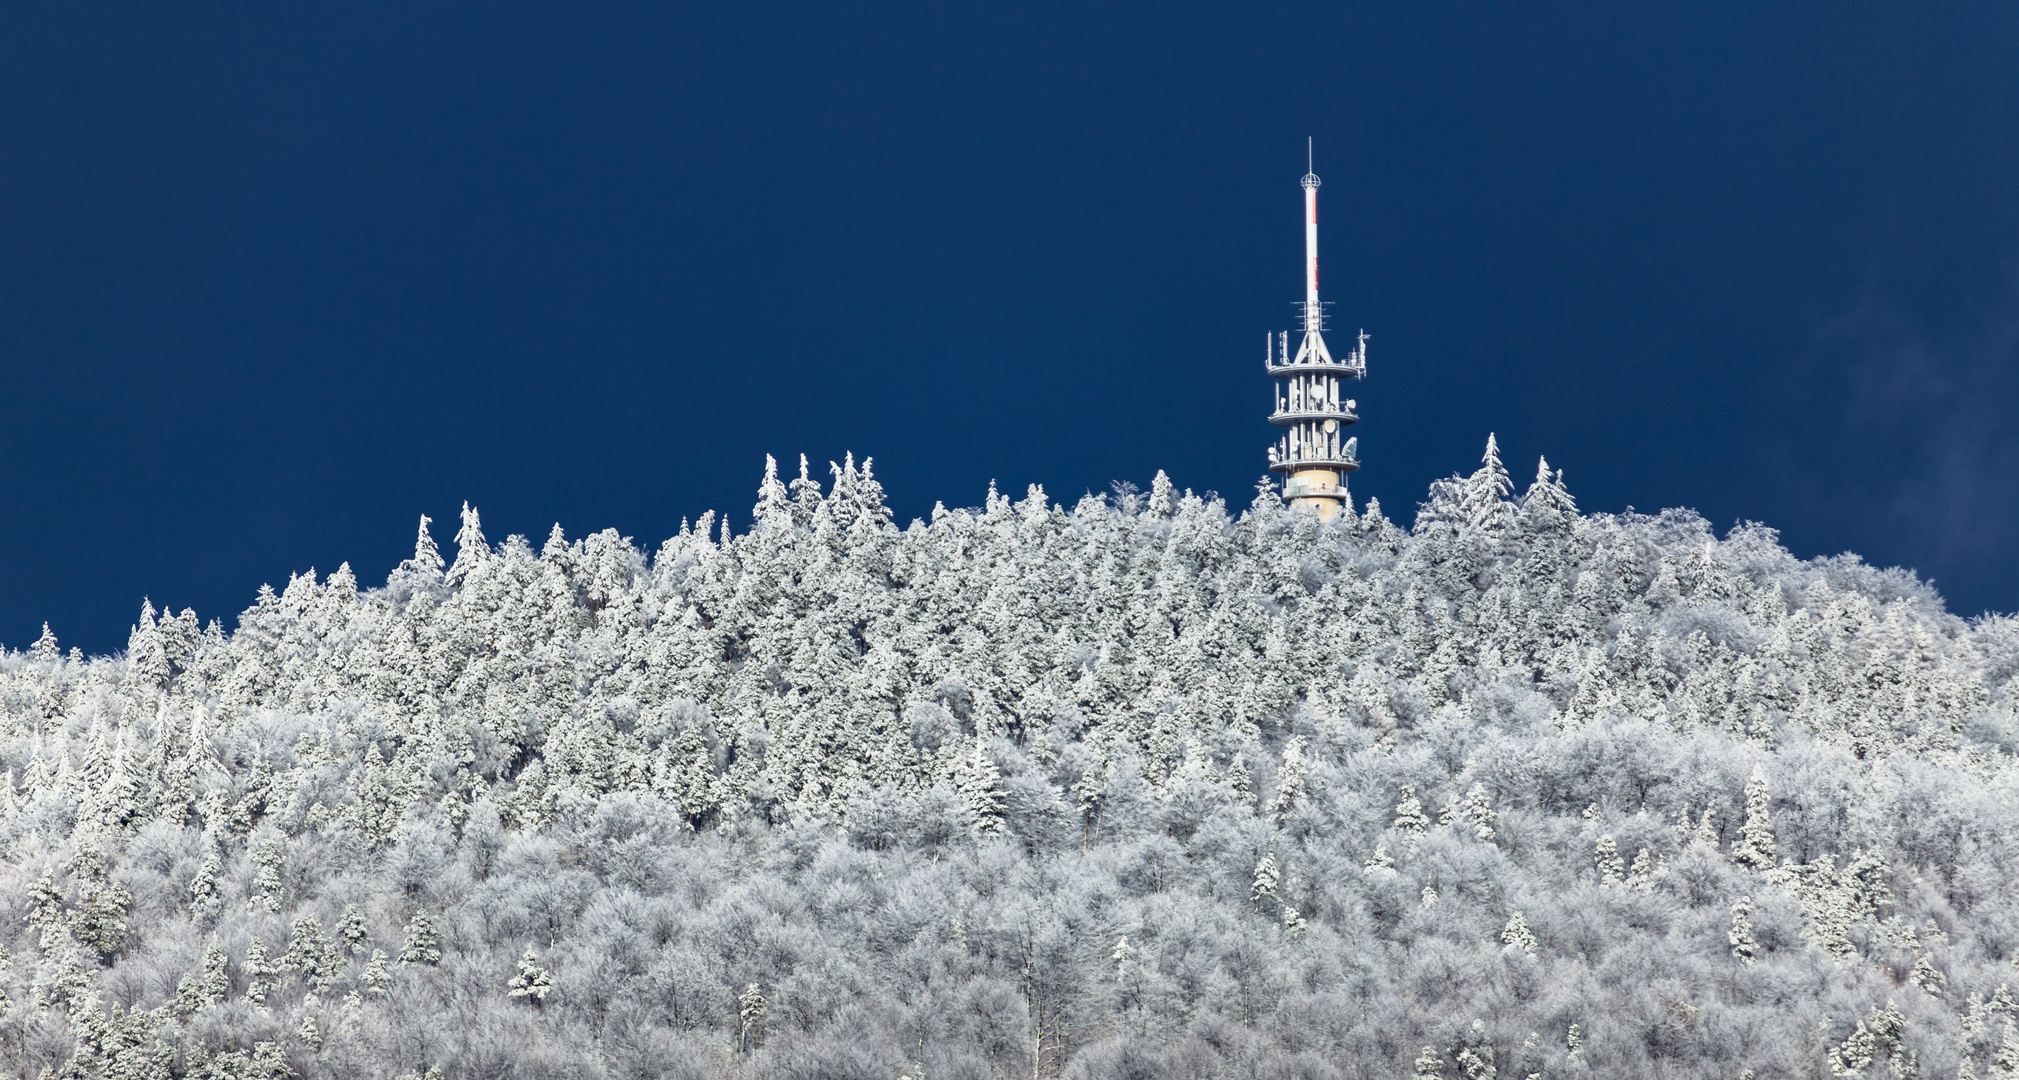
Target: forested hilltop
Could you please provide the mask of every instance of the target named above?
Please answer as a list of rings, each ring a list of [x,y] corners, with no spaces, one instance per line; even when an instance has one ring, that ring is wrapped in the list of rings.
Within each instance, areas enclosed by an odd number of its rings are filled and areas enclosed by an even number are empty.
[[[70,1077],[717,1077],[864,1080],[1003,1078],[2019,1077],[2018,622],[1953,617],[1926,583],[1846,557],[1799,561],[1756,524],[1720,536],[1694,513],[1582,515],[1546,463],[1519,499],[1491,444],[1482,469],[1435,484],[1406,531],[1371,505],[1327,523],[1262,489],[1243,512],[1158,480],[1063,508],[1038,489],[896,527],[867,462],[784,483],[768,472],[747,534],[705,516],[649,555],[615,533],[490,543],[468,509],[447,562],[422,522],[416,550],[380,588],[362,588],[348,565],[263,590],[234,631],[146,607],[122,657],[65,656],[53,635],[0,658],[0,765],[8,769],[0,892],[0,1072]]]

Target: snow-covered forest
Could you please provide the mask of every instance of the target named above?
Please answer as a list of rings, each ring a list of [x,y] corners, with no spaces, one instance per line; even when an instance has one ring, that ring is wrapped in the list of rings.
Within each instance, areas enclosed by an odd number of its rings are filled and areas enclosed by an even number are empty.
[[[1482,469],[1435,484],[1405,530],[1372,505],[1325,523],[1263,488],[1243,510],[1157,482],[1060,506],[1038,489],[897,527],[867,462],[788,482],[767,474],[747,533],[705,516],[649,554],[615,532],[490,542],[467,510],[448,560],[422,524],[414,556],[369,588],[346,566],[261,590],[234,630],[145,606],[124,656],[66,654],[52,635],[0,658],[0,766],[8,770],[0,891],[0,1072],[71,1077],[724,1077],[853,1080],[1032,1078],[2019,1077],[2019,621],[1953,617],[1925,582],[1848,557],[1798,561],[1758,524],[1718,534],[1692,512],[1582,514],[1547,465],[1519,498],[1491,447]]]

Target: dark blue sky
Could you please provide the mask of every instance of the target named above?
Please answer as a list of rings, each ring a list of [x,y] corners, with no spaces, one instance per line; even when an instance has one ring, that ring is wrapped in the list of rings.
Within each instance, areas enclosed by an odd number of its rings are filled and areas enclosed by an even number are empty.
[[[1260,335],[1290,325],[1299,290],[1299,178],[1308,134],[1323,178],[1324,282],[1340,327],[1373,334],[1356,487],[1405,521],[1432,478],[1472,467],[1492,430],[1524,483],[1545,452],[1588,511],[1693,505],[1719,524],[1764,520],[1803,556],[1850,550],[1932,575],[1958,611],[2019,607],[2019,108],[2019,10],[2007,3],[1246,5],[1220,11],[1163,4],[855,5],[135,4],[25,0],[0,9],[0,638],[21,648],[47,618],[67,645],[119,649],[142,599],[230,619],[263,583],[349,559],[367,581],[382,581],[426,511],[446,545],[461,499],[480,505],[490,535],[615,527],[652,545],[708,507],[746,521],[764,456],[872,454],[902,519],[1040,481],[1059,500],[1167,469],[1179,484],[1248,499],[1270,437]]]

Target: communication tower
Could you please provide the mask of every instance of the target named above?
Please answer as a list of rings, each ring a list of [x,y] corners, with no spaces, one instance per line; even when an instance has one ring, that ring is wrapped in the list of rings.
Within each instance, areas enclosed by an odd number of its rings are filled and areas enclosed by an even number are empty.
[[[1367,333],[1359,332],[1353,351],[1335,360],[1322,336],[1326,320],[1318,289],[1317,196],[1321,181],[1308,166],[1309,145],[1307,141],[1307,172],[1301,179],[1305,205],[1305,298],[1302,304],[1302,338],[1294,354],[1290,351],[1288,331],[1267,335],[1265,360],[1268,372],[1276,381],[1271,423],[1287,429],[1269,451],[1270,471],[1286,476],[1282,494],[1295,507],[1311,507],[1327,520],[1351,503],[1345,476],[1359,469],[1356,438],[1346,436],[1345,428],[1358,420],[1355,400],[1341,396],[1344,382],[1365,375]]]

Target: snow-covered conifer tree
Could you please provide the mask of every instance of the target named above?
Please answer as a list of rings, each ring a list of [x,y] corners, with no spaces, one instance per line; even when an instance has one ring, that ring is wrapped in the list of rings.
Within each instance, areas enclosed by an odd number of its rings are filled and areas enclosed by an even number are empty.
[[[148,686],[165,688],[172,675],[172,668],[160,633],[157,627],[156,612],[151,602],[144,600],[140,617],[130,634],[127,652],[130,670]]]
[[[957,782],[957,791],[967,811],[974,828],[985,834],[1001,831],[1003,797],[1000,771],[977,738],[972,749],[962,760]]]
[[[1480,469],[1464,482],[1462,504],[1463,521],[1472,527],[1496,533],[1509,522],[1513,508],[1507,501],[1513,490],[1511,479],[1501,461],[1495,436],[1489,434]]]
[[[1371,873],[1395,873],[1395,860],[1388,852],[1385,845],[1377,845],[1375,852],[1364,865],[1364,869]]]
[[[2019,1027],[2009,1017],[2003,1025],[2002,1036],[1992,1061],[1990,1075],[1998,1080],[2019,1080]]]
[[[1753,906],[1749,897],[1741,897],[1731,905],[1731,925],[1728,935],[1728,940],[1732,953],[1741,963],[1751,964],[1757,955],[1758,947],[1754,934],[1752,920]]]
[[[801,527],[809,527],[824,500],[819,483],[811,477],[808,458],[802,453],[799,460],[799,476],[788,485],[793,509],[793,519],[795,524]]]
[[[508,982],[508,998],[530,998],[535,1005],[542,1004],[552,989],[552,976],[539,962],[537,955],[529,946],[523,953],[518,962],[518,971]]]
[[[1255,867],[1251,889],[1251,899],[1259,911],[1264,900],[1273,900],[1276,894],[1279,878],[1278,870],[1272,853],[1265,853]]]
[[[262,905],[270,912],[278,912],[280,908],[282,887],[281,870],[285,860],[286,846],[283,841],[275,838],[264,841],[259,847],[255,861],[256,867],[253,902]]]
[[[431,581],[440,575],[445,564],[429,530],[431,519],[423,514],[418,527],[415,552],[411,559],[403,562],[395,572],[395,576],[417,583]]]
[[[52,632],[48,623],[44,621],[41,634],[29,649],[29,655],[36,661],[45,665],[53,665],[59,660],[61,653],[56,635]]]
[[[1462,805],[1466,817],[1472,825],[1476,838],[1482,841],[1491,841],[1496,835],[1497,814],[1492,808],[1483,784],[1475,783],[1468,792]]]
[[[1627,884],[1642,891],[1650,891],[1653,887],[1656,867],[1649,849],[1644,847],[1638,850],[1628,873]]]
[[[263,939],[255,935],[248,944],[243,969],[248,978],[248,984],[244,999],[257,1007],[264,1007],[266,997],[271,987],[269,977],[280,972],[280,968],[273,962]]]
[[[1410,835],[1409,850],[1413,852],[1418,841],[1427,831],[1431,823],[1418,796],[1416,786],[1410,785],[1402,788],[1402,797],[1395,808],[1393,828]]]
[[[737,999],[737,1013],[739,1021],[739,1049],[747,1051],[754,1049],[762,1034],[762,1028],[769,1006],[757,983],[749,983]]]
[[[439,963],[442,957],[439,936],[433,916],[424,909],[417,910],[406,927],[402,949],[398,959],[401,964],[420,964],[431,965]]]
[[[299,970],[305,979],[319,992],[328,992],[342,970],[341,958],[334,944],[324,936],[318,919],[313,915],[305,915],[294,922],[287,950],[282,959],[281,965]]]
[[[1521,508],[1524,515],[1536,524],[1537,529],[1557,526],[1575,517],[1577,510],[1575,501],[1563,483],[1562,470],[1551,471],[1545,456],[1538,459],[1537,475],[1521,498]]]
[[[1301,735],[1289,740],[1284,749],[1278,776],[1277,788],[1269,808],[1269,816],[1272,821],[1279,821],[1288,816],[1295,808],[1304,787],[1306,742]]]
[[[368,932],[361,912],[355,904],[347,904],[341,914],[337,932],[337,945],[341,955],[346,956],[363,946],[368,941]]]
[[[1943,972],[1936,967],[1931,957],[1924,953],[1917,958],[1909,973],[1908,981],[1929,995],[1939,995],[1945,987],[1947,979]]]
[[[778,479],[776,459],[770,455],[766,455],[765,473],[759,489],[758,501],[753,508],[754,527],[790,528],[794,523],[792,504],[786,486]]]
[[[1601,874],[1601,887],[1609,888],[1621,884],[1625,878],[1626,866],[1618,851],[1617,844],[1613,836],[1608,834],[1600,837],[1597,842],[1595,860]]]
[[[132,903],[132,894],[124,885],[112,879],[109,858],[96,842],[86,840],[73,858],[71,873],[78,886],[77,900],[69,915],[69,930],[78,942],[101,953],[118,952],[127,938],[129,927],[127,907]]]
[[[455,538],[458,549],[457,557],[446,573],[446,579],[451,586],[461,585],[473,570],[490,557],[491,551],[482,531],[478,512],[465,501],[461,511],[461,526]]]
[[[1741,865],[1763,870],[1775,867],[1777,849],[1770,819],[1767,780],[1763,772],[1756,767],[1746,786],[1746,815],[1739,840],[1732,846],[1732,859]]]

